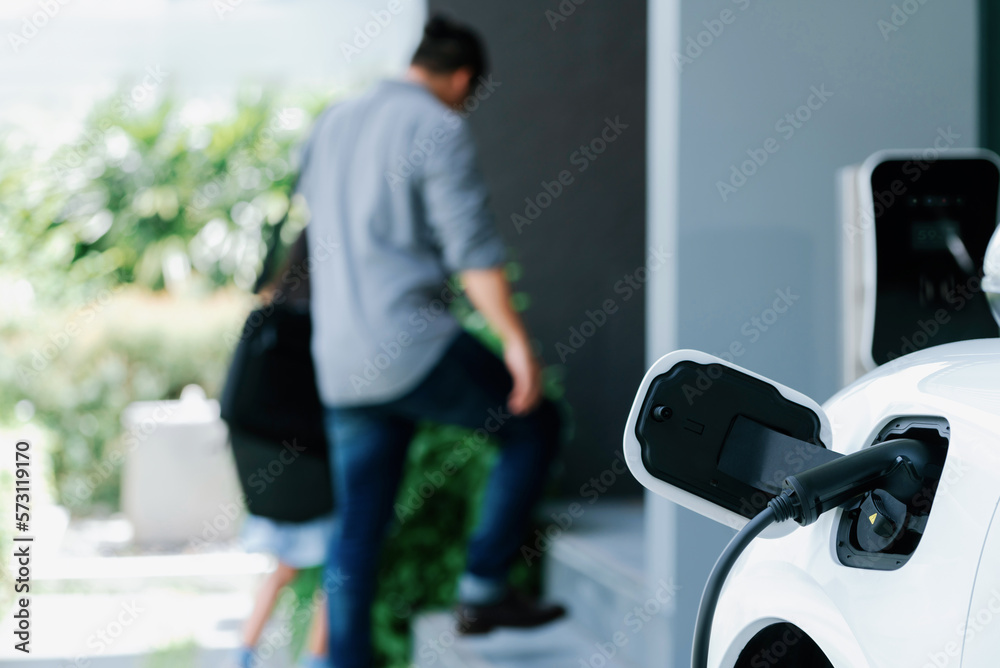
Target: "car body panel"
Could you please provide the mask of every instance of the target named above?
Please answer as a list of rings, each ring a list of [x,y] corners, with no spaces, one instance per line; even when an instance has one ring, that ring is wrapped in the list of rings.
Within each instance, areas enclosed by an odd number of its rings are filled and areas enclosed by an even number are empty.
[[[955,664],[956,648],[949,645],[944,647],[934,656],[935,666],[963,665],[975,668],[982,666],[996,665],[1000,656],[1000,523],[996,509],[992,524],[985,542],[966,623],[955,628],[956,637],[965,638],[961,664]]]
[[[882,428],[901,416],[939,416],[948,419],[951,431],[947,461],[923,538],[910,560],[896,571],[880,571],[852,568],[839,563],[835,543],[841,510],[829,512],[813,524],[776,539],[754,541],[732,571],[721,596],[713,630],[710,665],[730,668],[749,638],[767,623],[785,620],[807,631],[838,668],[875,668],[964,666],[968,668],[994,667],[1000,654],[1000,631],[980,634],[970,645],[964,664],[956,655],[943,665],[934,662],[944,651],[962,651],[964,626],[971,608],[993,605],[1000,611],[1000,597],[991,599],[1000,589],[1000,581],[995,573],[977,579],[981,557],[985,568],[1000,573],[1000,529],[989,530],[1000,498],[1000,338],[948,344],[909,355],[876,369],[830,399],[823,407],[833,430],[832,448],[847,455],[869,445]],[[993,559],[985,562],[984,545]]]

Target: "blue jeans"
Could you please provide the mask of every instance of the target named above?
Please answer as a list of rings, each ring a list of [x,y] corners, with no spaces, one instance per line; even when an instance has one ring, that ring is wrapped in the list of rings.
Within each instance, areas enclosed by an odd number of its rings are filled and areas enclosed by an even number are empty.
[[[330,581],[337,583],[328,594],[331,665],[337,668],[369,668],[371,664],[371,612],[382,540],[391,517],[409,443],[419,420],[458,425],[494,435],[501,445],[499,456],[491,473],[478,524],[467,550],[466,576],[475,582],[504,586],[509,567],[523,541],[532,510],[542,493],[559,438],[559,417],[554,405],[546,400],[528,416],[512,416],[507,410],[507,397],[513,385],[504,363],[466,332],[455,339],[437,365],[417,387],[398,399],[383,404],[326,409],[326,422],[330,436],[338,521],[328,558]]]

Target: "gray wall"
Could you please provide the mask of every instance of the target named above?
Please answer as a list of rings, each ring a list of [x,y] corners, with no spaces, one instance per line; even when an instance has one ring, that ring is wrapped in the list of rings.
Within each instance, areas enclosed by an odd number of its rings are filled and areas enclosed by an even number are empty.
[[[930,147],[940,130],[950,127],[961,136],[955,147],[977,143],[977,6],[972,0],[920,3],[891,0],[857,3],[737,0],[675,0],[651,5],[650,104],[650,243],[677,244],[678,273],[660,275],[649,296],[648,362],[676,347],[694,347],[717,355],[739,342],[745,351],[735,361],[823,401],[838,389],[836,169],[860,161],[879,148]],[[707,572],[731,532],[664,503],[654,502],[648,512],[650,571],[675,574],[683,585],[671,652],[678,667],[687,664],[694,613]],[[716,183],[729,180],[732,166],[748,160],[747,150],[764,149],[767,138],[774,138],[767,161],[723,202]],[[673,58],[727,9],[733,13],[718,35],[702,36],[703,50],[679,70]],[[775,127],[778,120],[807,102],[814,88],[833,93],[797,128]],[[764,331],[754,323],[785,288],[798,297],[793,306]],[[879,20],[892,24],[893,4],[919,7],[898,29],[881,33]],[[664,559],[677,543],[676,560]]]
[[[564,4],[576,9],[553,24],[546,10],[558,12],[558,1],[486,3],[469,0],[430,0],[429,12],[442,11],[479,29],[490,49],[494,78],[501,84],[469,117],[502,232],[525,269],[517,287],[533,297],[525,317],[549,364],[561,362],[557,343],[570,344],[570,327],[578,327],[609,298],[617,309],[575,353],[564,354],[566,395],[574,412],[576,431],[564,452],[563,492],[573,498],[585,481],[609,469],[621,444],[622,428],[636,388],[644,370],[644,300],[640,290],[630,297],[615,291],[616,282],[645,264],[645,164],[646,9],[644,1],[589,0],[578,6],[568,0]],[[519,234],[511,220],[511,214],[525,215],[525,197],[535,199],[545,182],[555,181],[564,169],[570,172],[574,181]],[[628,126],[582,173],[579,147],[600,136],[607,118],[618,118]],[[627,475],[609,487],[608,496],[638,492],[635,482]]]

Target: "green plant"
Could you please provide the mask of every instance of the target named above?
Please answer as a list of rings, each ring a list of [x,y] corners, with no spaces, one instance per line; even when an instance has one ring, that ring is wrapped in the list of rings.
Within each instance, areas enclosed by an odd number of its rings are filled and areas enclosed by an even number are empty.
[[[213,396],[220,387],[235,337],[249,304],[246,292],[259,268],[262,245],[291,206],[286,233],[293,236],[305,221],[288,197],[294,170],[294,149],[318,107],[315,102],[283,104],[265,95],[243,94],[226,117],[202,122],[193,116],[199,102],[180,103],[169,98],[145,111],[130,108],[118,97],[97,105],[79,139],[43,159],[25,147],[0,152],[0,236],[0,284],[9,302],[0,312],[0,333],[5,354],[0,358],[0,424],[15,424],[26,416],[46,433],[45,450],[51,453],[59,500],[78,514],[117,508],[119,452],[115,451],[121,411],[132,401],[176,398],[185,384],[200,384]]]
[[[260,267],[265,241],[273,237],[274,224],[290,211],[279,241],[287,246],[301,231],[305,219],[289,192],[295,168],[294,147],[318,107],[312,100],[283,107],[273,97],[244,95],[225,119],[190,122],[188,105],[170,99],[145,112],[124,109],[113,100],[97,106],[80,140],[59,150],[44,163],[27,149],[0,150],[0,284],[18,298],[0,310],[0,425],[30,418],[46,437],[59,501],[79,515],[118,509],[121,412],[131,401],[175,399],[186,384],[198,384],[217,397],[238,332],[253,301],[248,292]],[[423,504],[398,518],[384,551],[374,612],[376,648],[381,666],[409,665],[409,621],[415,611],[450,604],[493,452],[481,446]],[[452,426],[423,425],[411,448],[400,501],[460,448],[470,433]],[[460,300],[452,306],[464,325],[497,350],[498,342],[467,302]],[[294,609],[311,606],[317,571],[305,574],[294,587]],[[184,645],[152,659],[173,666],[192,652]],[[301,647],[310,614],[294,615],[294,647]],[[528,587],[537,586],[538,568],[520,567],[514,578]],[[562,397],[557,375],[547,376],[548,395]],[[514,302],[522,310],[530,301],[520,292]],[[507,269],[515,281],[521,270],[514,262]]]
[[[8,407],[20,402],[30,402],[34,422],[43,427],[48,436],[45,445],[51,456],[58,501],[78,514],[118,508],[119,466],[122,460],[120,414],[133,401],[165,399],[178,396],[185,384],[200,384],[212,395],[217,395],[229,361],[231,335],[238,331],[248,303],[245,295],[227,289],[199,299],[157,294],[131,287],[110,292],[106,303],[95,302],[81,309],[49,312],[23,316],[4,330],[4,354],[0,361],[0,403]],[[39,330],[55,333],[46,338],[37,337]]]

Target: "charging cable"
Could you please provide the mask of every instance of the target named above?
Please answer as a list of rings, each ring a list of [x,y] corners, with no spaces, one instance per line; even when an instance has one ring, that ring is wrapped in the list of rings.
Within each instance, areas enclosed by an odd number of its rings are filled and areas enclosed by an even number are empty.
[[[872,490],[885,486],[901,492],[901,498],[909,498],[919,490],[923,483],[923,471],[932,458],[931,446],[915,439],[894,439],[862,450],[815,467],[784,480],[782,493],[770,500],[767,506],[745,525],[727,546],[715,565],[703,592],[696,623],[692,656],[692,668],[708,668],[708,653],[712,623],[720,595],[729,573],[747,546],[772,524],[794,519],[802,527],[815,522],[820,515]]]

